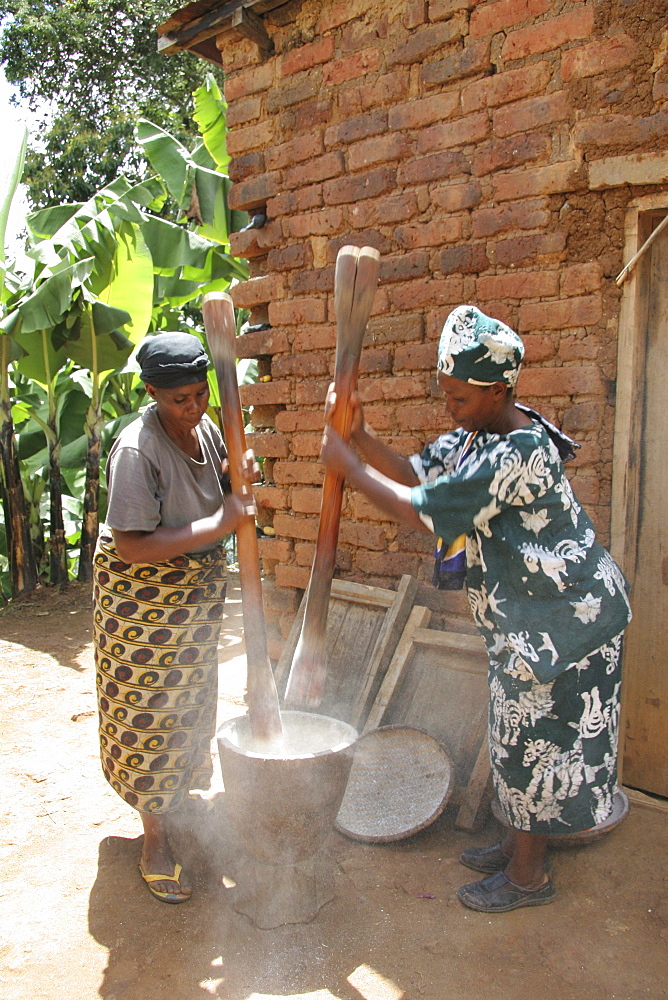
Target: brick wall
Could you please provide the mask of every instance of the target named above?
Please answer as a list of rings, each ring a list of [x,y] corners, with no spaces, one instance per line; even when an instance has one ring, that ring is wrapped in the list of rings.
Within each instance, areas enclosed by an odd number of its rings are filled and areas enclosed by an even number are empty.
[[[272,378],[243,388],[242,399],[253,407],[254,449],[265,458],[265,485],[257,490],[261,524],[274,526],[275,537],[261,539],[272,655],[277,655],[308,579],[317,532],[322,470],[318,460],[323,404],[334,361],[333,279],[337,250],[347,243],[376,246],[382,255],[380,281],[361,361],[359,387],[371,425],[406,455],[447,427],[442,404],[433,396],[436,347],[443,319],[454,306],[468,301],[515,327],[525,339],[528,354],[518,393],[583,443],[570,474],[604,541],[609,532],[619,292],[614,280],[621,269],[625,207],[637,193],[665,190],[668,173],[668,35],[654,3],[522,0],[296,0],[263,17],[275,51],[265,59],[251,42],[227,31],[216,38],[226,76],[233,207],[267,214],[266,226],[233,236],[232,251],[250,260],[251,279],[234,290],[235,303],[251,310],[250,322],[271,327],[239,338],[239,356],[258,358],[261,374]],[[361,496],[345,492],[337,571],[348,578],[391,587],[403,572],[424,578],[431,572],[431,540],[389,522]]]

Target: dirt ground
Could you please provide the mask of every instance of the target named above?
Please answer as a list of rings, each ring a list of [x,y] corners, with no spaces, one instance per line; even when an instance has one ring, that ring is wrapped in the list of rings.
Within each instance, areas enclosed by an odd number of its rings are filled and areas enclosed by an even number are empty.
[[[233,908],[230,887],[240,855],[225,818],[225,796],[216,758],[212,790],[194,793],[180,840],[180,857],[194,875],[195,895],[189,903],[170,907],[150,897],[137,871],[140,842],[140,820],[103,781],[98,758],[89,588],[74,584],[63,593],[49,590],[0,613],[1,792],[0,841],[0,996],[5,1000],[205,1000],[210,996],[226,1000],[482,1000],[658,1000],[668,996],[668,898],[666,892],[667,820],[654,803],[634,803],[622,825],[594,842],[553,852],[553,875],[559,898],[551,905],[491,917],[465,909],[454,896],[457,886],[476,877],[456,861],[465,845],[491,843],[497,832],[493,818],[474,836],[455,829],[449,810],[421,834],[391,845],[366,845],[332,833],[328,846],[335,862],[336,897],[310,922],[261,931]],[[232,588],[221,638],[221,720],[243,714],[245,673],[239,590]]]

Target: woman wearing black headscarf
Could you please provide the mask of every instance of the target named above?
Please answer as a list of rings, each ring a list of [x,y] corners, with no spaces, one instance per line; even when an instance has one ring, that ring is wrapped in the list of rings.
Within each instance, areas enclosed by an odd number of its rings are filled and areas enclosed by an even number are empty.
[[[184,333],[164,333],[145,339],[137,355],[147,392],[154,402],[137,420],[125,428],[113,446],[107,464],[108,504],[106,523],[101,528],[94,562],[95,642],[102,767],[113,789],[140,813],[145,833],[139,869],[151,893],[166,903],[187,901],[192,891],[170,849],[170,820],[186,800],[190,789],[208,782],[211,776],[210,744],[214,734],[217,692],[217,647],[225,595],[226,571],[222,538],[235,530],[243,517],[256,513],[251,495],[223,494],[226,454],[221,434],[205,412],[209,397],[207,380],[208,358],[198,337]]]

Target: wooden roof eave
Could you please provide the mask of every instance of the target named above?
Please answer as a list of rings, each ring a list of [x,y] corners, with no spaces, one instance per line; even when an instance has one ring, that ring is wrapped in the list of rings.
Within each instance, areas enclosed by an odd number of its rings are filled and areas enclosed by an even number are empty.
[[[220,60],[214,40],[219,33],[230,29],[245,37],[249,38],[266,54],[273,50],[273,42],[269,36],[260,15],[284,4],[288,0],[228,0],[224,3],[218,3],[209,10],[191,20],[186,20],[189,9],[196,10],[201,9],[201,4],[190,4],[174,13],[170,19],[158,28],[158,51],[166,55],[187,50],[220,65]]]

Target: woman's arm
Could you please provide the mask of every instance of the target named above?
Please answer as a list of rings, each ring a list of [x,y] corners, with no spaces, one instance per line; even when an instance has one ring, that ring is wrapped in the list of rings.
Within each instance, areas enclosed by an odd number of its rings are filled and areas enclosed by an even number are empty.
[[[321,453],[321,458],[327,468],[345,477],[348,485],[358,489],[382,510],[395,520],[426,533],[431,533],[414,508],[411,501],[411,485],[395,481],[377,469],[363,463],[356,454],[331,427],[326,427]]]
[[[365,422],[363,408],[358,394],[355,390],[351,395],[348,405],[352,415],[351,424],[351,440],[368,465],[379,472],[385,477],[399,484],[410,486],[419,485],[419,480],[408,459],[399,455],[377,437],[371,427]],[[328,394],[326,408],[326,420],[329,421],[336,405],[336,394],[332,382]]]
[[[148,563],[163,562],[183,554],[215,545],[222,537],[235,531],[244,517],[257,515],[252,493],[235,493],[230,495],[214,514],[178,528],[158,527],[151,532],[111,530],[119,557],[126,563],[144,562]]]

